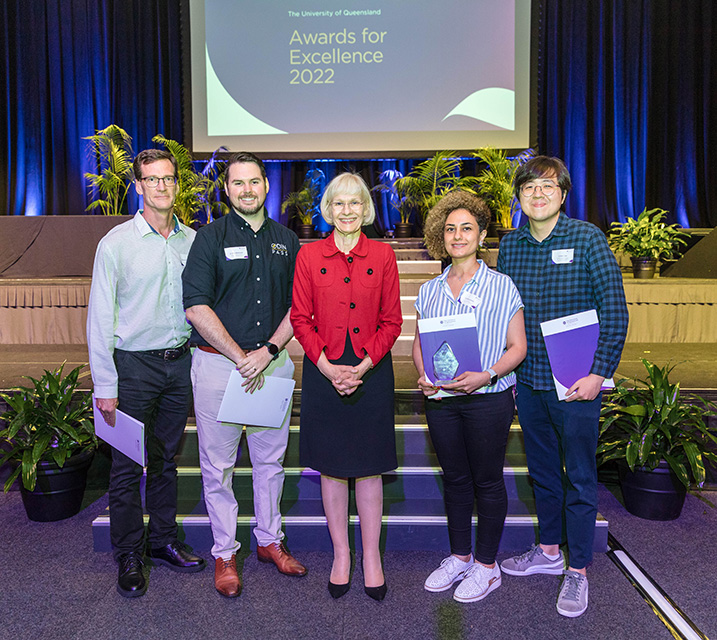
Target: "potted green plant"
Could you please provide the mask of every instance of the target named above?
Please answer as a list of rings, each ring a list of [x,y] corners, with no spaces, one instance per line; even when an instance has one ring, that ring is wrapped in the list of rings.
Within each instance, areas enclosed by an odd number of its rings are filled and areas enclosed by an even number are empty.
[[[301,238],[310,238],[314,235],[313,218],[318,210],[320,193],[319,184],[320,177],[323,177],[323,173],[318,170],[310,170],[306,175],[301,187],[298,191],[288,193],[282,202],[281,209],[283,215],[289,208],[293,209],[294,215],[299,221],[297,235]]]
[[[637,218],[628,218],[624,223],[616,222],[611,223],[608,233],[608,241],[613,251],[623,253],[631,258],[635,278],[650,278],[654,276],[658,260],[666,261],[674,259],[679,256],[679,245],[686,245],[686,235],[677,224],[666,225],[665,219],[668,212],[659,208],[649,210],[645,208]]]
[[[645,359],[641,360],[648,374],[646,379],[635,379],[633,385],[627,387],[626,380],[621,380],[603,405],[597,454],[599,465],[615,460],[619,463],[620,482],[626,507],[631,513],[647,519],[668,520],[678,517],[683,505],[686,492],[693,483],[698,491],[705,483],[705,461],[716,463],[717,430],[708,426],[705,418],[717,415],[717,405],[698,396],[681,394],[679,383],[671,383],[668,377],[674,366],[659,367]]]
[[[177,161],[179,172],[174,210],[181,222],[190,227],[197,222],[197,215],[198,211],[204,211],[207,222],[211,222],[215,210],[221,216],[226,214],[229,210],[229,206],[218,197],[223,187],[223,169],[224,163],[219,160],[218,154],[228,150],[222,146],[215,150],[201,172],[196,171],[191,153],[179,142],[166,138],[160,133],[151,138],[153,142],[163,145],[168,152],[172,154]]]
[[[95,160],[99,174],[85,173],[84,177],[88,180],[90,188],[90,197],[94,198],[87,207],[86,211],[93,211],[98,208],[106,215],[121,215],[125,213],[127,192],[133,180],[132,163],[133,158],[132,139],[127,132],[117,125],[112,124],[104,129],[96,131],[94,135],[82,138],[90,142],[90,152]]]
[[[421,221],[424,221],[430,210],[444,195],[453,190],[460,189],[478,195],[478,179],[474,176],[461,176],[462,162],[455,151],[441,151],[413,167],[410,173],[403,177],[396,179],[394,183],[398,198],[408,210],[412,209],[416,210]]]
[[[396,186],[396,181],[403,178],[403,174],[399,171],[395,169],[387,169],[379,175],[379,183],[372,188],[372,191],[387,193],[390,206],[398,212],[399,216],[399,222],[395,223],[394,232],[396,238],[407,238],[411,236],[412,226],[410,221],[411,209],[410,204],[405,196],[401,197],[398,192]]]
[[[0,461],[0,465],[10,462],[15,467],[5,483],[4,490],[8,492],[17,478],[21,479],[20,488],[24,504],[30,520],[43,521],[59,520],[76,514],[81,506],[88,470],[97,445],[92,418],[91,393],[79,391],[79,382],[87,373],[81,374],[82,364],[63,376],[65,362],[58,368],[44,373],[39,379],[27,376],[32,386],[20,386],[0,395],[8,408],[0,417],[5,423],[0,436],[5,451]]]
[[[513,220],[516,210],[517,203],[514,197],[514,179],[516,170],[530,158],[535,155],[532,149],[526,150],[517,156],[509,158],[505,151],[488,146],[477,149],[471,154],[487,165],[483,171],[477,177],[480,195],[484,198],[491,209],[499,226],[498,232],[499,238],[506,233],[513,229]]]

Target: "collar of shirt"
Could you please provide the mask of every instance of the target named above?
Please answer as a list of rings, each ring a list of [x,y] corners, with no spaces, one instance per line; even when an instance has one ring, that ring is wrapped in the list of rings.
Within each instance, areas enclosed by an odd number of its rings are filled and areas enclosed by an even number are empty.
[[[250,225],[236,210],[232,209],[230,213],[232,222],[240,227],[239,228],[245,229],[253,233],[255,233]],[[267,227],[268,223],[268,216],[265,208],[262,206],[261,212],[263,216],[263,221],[261,226],[256,233],[258,234]]]
[[[142,237],[151,234],[159,234],[147,221],[142,214],[144,209],[139,209],[135,215],[134,220],[135,226]],[[173,214],[174,226],[172,233],[169,235],[173,235],[177,233],[183,233],[176,214]]]
[[[361,233],[357,245],[348,253],[361,257],[366,257],[368,252],[368,240],[365,234]],[[335,255],[340,252],[335,243],[334,238],[334,233],[332,233],[323,244],[323,253],[324,257],[330,257]]]
[[[534,238],[530,230],[530,226],[529,222],[524,225],[517,230],[518,237],[517,238],[518,241],[525,240],[533,244],[541,244],[549,241],[554,237],[568,235],[569,231],[568,226],[568,217],[565,213],[561,211],[555,226],[549,235],[541,242]]]

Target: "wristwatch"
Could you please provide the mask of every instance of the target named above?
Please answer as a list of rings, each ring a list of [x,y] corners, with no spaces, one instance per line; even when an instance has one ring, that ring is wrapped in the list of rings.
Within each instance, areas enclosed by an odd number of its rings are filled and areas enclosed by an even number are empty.
[[[268,341],[267,340],[264,344],[267,348],[269,352],[272,356],[272,360],[276,360],[279,354],[279,350],[278,346]]]
[[[492,368],[488,368],[486,371],[491,375],[489,386],[492,386],[496,384],[498,380],[499,376],[498,375]]]

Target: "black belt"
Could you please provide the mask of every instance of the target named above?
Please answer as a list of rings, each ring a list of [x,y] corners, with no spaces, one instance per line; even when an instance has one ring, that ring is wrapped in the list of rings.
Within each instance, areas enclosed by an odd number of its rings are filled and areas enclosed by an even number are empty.
[[[161,350],[149,350],[138,352],[145,354],[162,358],[166,361],[173,361],[178,359],[190,350],[189,342],[187,341],[177,348]]]

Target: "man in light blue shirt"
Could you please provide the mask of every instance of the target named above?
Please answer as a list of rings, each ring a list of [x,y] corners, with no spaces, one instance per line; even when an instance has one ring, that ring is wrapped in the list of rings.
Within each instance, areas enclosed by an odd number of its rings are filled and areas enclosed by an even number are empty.
[[[138,153],[133,165],[136,192],[143,197],[144,207],[129,221],[115,227],[99,242],[95,258],[87,321],[87,334],[91,369],[97,406],[106,421],[114,426],[117,408],[144,423],[147,456],[146,505],[149,514],[148,555],[153,562],[181,572],[202,571],[206,561],[190,552],[177,538],[177,474],[174,460],[185,426],[191,396],[189,338],[191,328],[185,318],[182,302],[181,275],[195,232],[179,222],[173,211],[177,190],[178,166],[173,156],[162,150],[146,150]],[[140,490],[143,467],[113,448],[109,490],[110,532],[114,556],[119,565],[117,589],[123,597],[136,597],[145,594],[147,584],[143,569],[144,527]]]

